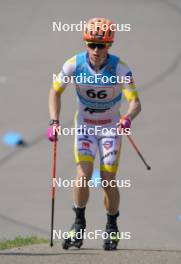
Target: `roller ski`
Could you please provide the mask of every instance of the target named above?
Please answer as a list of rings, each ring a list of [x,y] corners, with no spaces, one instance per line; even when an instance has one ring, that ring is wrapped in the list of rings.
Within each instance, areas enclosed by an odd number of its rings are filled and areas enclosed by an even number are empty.
[[[75,221],[70,230],[68,233],[68,235],[64,240],[62,244],[62,248],[66,250],[67,250],[71,247],[75,247],[79,249],[80,249],[83,244],[83,239],[84,233],[86,226],[86,222],[84,217],[82,218],[80,218],[76,216],[76,217]],[[79,212],[75,211],[78,209],[76,208],[74,208],[74,210],[79,216]]]
[[[104,250],[108,251],[109,250],[116,250],[119,242],[120,236],[120,234],[117,226],[116,219],[118,217],[119,213],[117,213],[117,214],[113,216],[107,215],[108,217],[108,222],[107,222],[105,231],[106,233],[106,239],[105,237],[103,246]]]

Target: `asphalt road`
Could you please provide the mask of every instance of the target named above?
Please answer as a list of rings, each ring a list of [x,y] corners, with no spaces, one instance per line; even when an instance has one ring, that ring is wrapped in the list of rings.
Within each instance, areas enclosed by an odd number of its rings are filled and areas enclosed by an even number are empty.
[[[78,23],[91,17],[98,16],[111,18],[115,23],[131,23],[131,32],[117,32],[115,43],[111,49],[111,53],[119,55],[132,69],[139,92],[142,105],[142,112],[133,124],[133,137],[139,146],[152,167],[152,171],[147,171],[126,139],[124,139],[118,178],[131,180],[131,188],[120,188],[121,196],[119,225],[121,232],[131,232],[131,240],[121,240],[119,248],[127,250],[109,254],[101,251],[102,239],[92,241],[86,240],[84,245],[86,249],[70,256],[70,252],[54,256],[43,257],[43,252],[51,252],[40,245],[40,254],[19,256],[15,254],[3,254],[1,263],[20,263],[31,258],[37,258],[37,263],[59,262],[62,255],[68,263],[73,263],[75,255],[80,262],[90,263],[104,259],[104,264],[112,260],[119,264],[120,256],[124,259],[123,263],[179,263],[180,252],[164,253],[150,250],[158,250],[181,251],[181,209],[180,202],[181,198],[180,187],[181,183],[180,172],[180,99],[181,91],[179,87],[181,64],[180,32],[181,18],[181,2],[177,0],[164,1],[138,0],[109,1],[105,0],[93,1],[68,1],[47,1],[0,0],[0,30],[1,34],[0,47],[0,135],[1,139],[5,133],[12,130],[22,133],[27,143],[27,147],[12,148],[3,144],[1,140],[0,147],[0,238],[13,238],[18,235],[29,235],[34,234],[45,237],[49,237],[50,224],[50,202],[52,146],[44,137],[49,118],[47,103],[48,93],[52,80],[52,75],[59,72],[64,61],[75,54],[84,50],[81,32],[52,32],[52,21],[67,23]],[[72,205],[72,188],[57,188],[55,218],[55,229],[67,231],[72,223],[73,218]],[[75,169],[73,151],[73,136],[64,136],[59,140],[57,177],[64,179],[74,179]],[[104,229],[106,219],[103,204],[102,192],[100,188],[95,188],[91,190],[91,195],[86,214],[88,230]],[[73,114],[76,108],[76,104],[74,88],[71,84],[63,96],[63,101],[61,118],[63,125],[69,127],[73,126]],[[123,114],[126,108],[126,102],[123,102]],[[58,245],[54,252],[59,252]]]
[[[39,263],[49,263],[54,264],[58,263],[62,264],[63,263],[67,264],[72,263],[102,263],[106,264],[110,263],[114,261],[115,264],[128,264],[132,263],[141,264],[147,264],[164,263],[169,264],[174,263],[179,264],[181,260],[181,256],[179,252],[173,251],[175,252],[167,251],[168,252],[160,251],[156,251],[134,250],[120,250],[109,252],[105,252],[100,248],[86,248],[78,250],[61,251],[57,244],[52,250],[46,245],[38,245],[36,246],[31,246],[9,250],[0,251],[0,255],[1,263],[5,264],[14,263],[21,264],[28,263],[26,264]]]

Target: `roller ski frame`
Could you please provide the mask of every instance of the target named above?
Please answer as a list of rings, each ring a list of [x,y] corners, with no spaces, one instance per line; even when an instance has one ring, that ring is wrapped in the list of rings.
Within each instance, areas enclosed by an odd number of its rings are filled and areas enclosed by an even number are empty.
[[[116,250],[119,242],[119,231],[117,227],[113,228],[106,228],[105,232],[106,232],[108,237],[105,239],[104,240],[103,249],[107,251],[110,250],[110,251],[112,250]]]
[[[75,247],[79,249],[80,249],[83,244],[83,237],[85,229],[85,225],[83,224],[78,224],[74,223],[72,227],[67,238],[65,239],[64,240],[62,244],[62,248],[66,250],[67,250],[71,247]],[[79,233],[78,235],[82,237],[79,237],[75,234]]]

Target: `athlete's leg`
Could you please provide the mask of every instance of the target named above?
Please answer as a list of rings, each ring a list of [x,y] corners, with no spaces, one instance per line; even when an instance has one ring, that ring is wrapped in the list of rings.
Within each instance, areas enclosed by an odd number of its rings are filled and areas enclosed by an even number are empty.
[[[85,230],[86,226],[86,222],[85,213],[86,206],[89,196],[89,192],[88,181],[91,177],[93,168],[93,162],[96,154],[97,146],[97,141],[95,137],[87,134],[75,135],[75,143],[74,148],[75,158],[77,166],[76,180],[75,181],[73,192],[74,207],[75,217],[74,223],[70,229],[68,237],[64,240],[63,245],[63,249],[67,249],[71,246],[75,246],[80,248],[83,242],[83,234]]]
[[[104,203],[107,213],[107,221],[105,231],[109,236],[104,240],[104,246],[103,246],[105,250],[116,250],[119,240],[119,231],[117,223],[117,218],[119,215],[119,203],[120,199],[119,192],[116,182],[116,173],[118,168],[119,160],[121,145],[121,136],[116,136],[114,137],[102,137],[99,141],[99,146],[101,166],[100,167],[102,181],[102,185],[104,192]]]

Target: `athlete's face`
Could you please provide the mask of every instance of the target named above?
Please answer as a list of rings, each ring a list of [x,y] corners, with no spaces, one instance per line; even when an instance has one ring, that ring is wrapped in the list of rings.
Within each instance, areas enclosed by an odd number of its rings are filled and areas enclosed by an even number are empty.
[[[103,63],[107,56],[110,45],[109,47],[104,44],[100,44],[90,43],[91,44],[87,44],[87,49],[89,57],[90,60],[92,64],[98,67]]]

